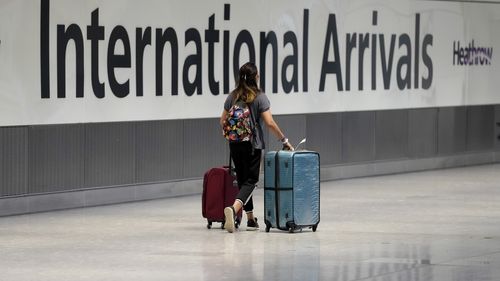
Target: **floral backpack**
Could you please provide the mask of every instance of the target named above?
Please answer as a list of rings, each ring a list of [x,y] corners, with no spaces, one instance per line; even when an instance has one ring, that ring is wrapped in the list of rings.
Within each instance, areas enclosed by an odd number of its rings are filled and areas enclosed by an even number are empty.
[[[252,113],[249,105],[242,101],[236,101],[229,110],[223,125],[223,133],[225,138],[231,142],[235,142],[252,141],[253,134],[253,130]]]

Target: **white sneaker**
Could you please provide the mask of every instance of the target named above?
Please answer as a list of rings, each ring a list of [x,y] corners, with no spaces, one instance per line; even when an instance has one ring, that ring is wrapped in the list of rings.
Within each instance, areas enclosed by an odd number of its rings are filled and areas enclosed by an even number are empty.
[[[225,220],[224,228],[229,232],[231,233],[234,232],[235,228],[235,212],[233,207],[231,205],[230,207],[226,207],[224,210]]]

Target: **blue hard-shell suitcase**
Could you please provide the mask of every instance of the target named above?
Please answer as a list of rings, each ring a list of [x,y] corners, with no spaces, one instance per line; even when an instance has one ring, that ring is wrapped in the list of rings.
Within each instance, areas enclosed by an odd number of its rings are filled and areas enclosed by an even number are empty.
[[[315,232],[320,220],[320,172],[319,165],[320,161],[318,153],[313,151],[271,151],[265,154],[264,183],[265,188],[264,193],[265,216],[266,232],[269,232],[270,228],[275,228],[292,232],[306,228],[311,228]]]

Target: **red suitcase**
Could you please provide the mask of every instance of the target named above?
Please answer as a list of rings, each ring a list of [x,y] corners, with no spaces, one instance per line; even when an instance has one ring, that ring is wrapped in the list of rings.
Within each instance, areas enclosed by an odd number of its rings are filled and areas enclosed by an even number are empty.
[[[212,225],[212,222],[222,222],[221,228],[224,228],[225,217],[224,214],[224,208],[233,204],[239,191],[235,175],[228,166],[212,168],[205,173],[203,182],[202,205],[202,216],[207,219],[207,228],[210,229]],[[237,228],[241,221],[242,212],[240,210],[237,215],[236,221],[235,222]]]

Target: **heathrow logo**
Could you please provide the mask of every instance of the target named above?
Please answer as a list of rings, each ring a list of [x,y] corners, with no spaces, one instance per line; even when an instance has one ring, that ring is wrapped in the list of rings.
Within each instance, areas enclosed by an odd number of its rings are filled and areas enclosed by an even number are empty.
[[[469,44],[464,44],[462,45],[460,41],[453,41],[453,65],[467,66],[480,65],[491,65],[492,61],[493,51],[493,47],[476,46],[473,39]]]

